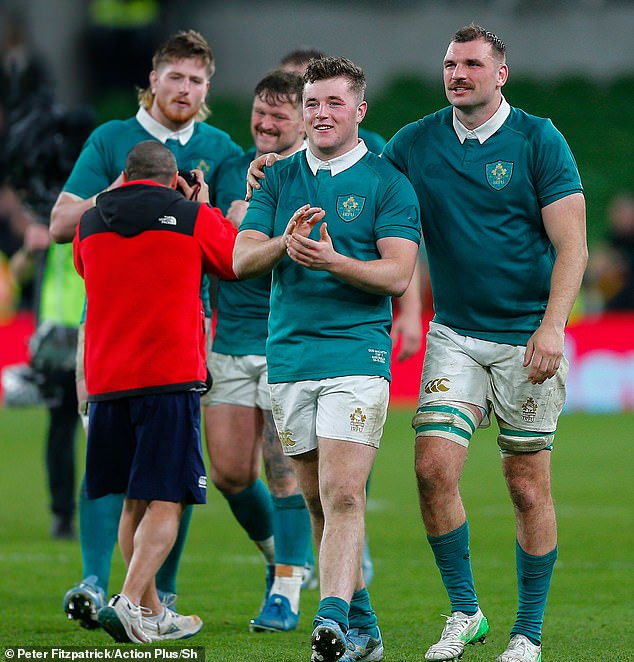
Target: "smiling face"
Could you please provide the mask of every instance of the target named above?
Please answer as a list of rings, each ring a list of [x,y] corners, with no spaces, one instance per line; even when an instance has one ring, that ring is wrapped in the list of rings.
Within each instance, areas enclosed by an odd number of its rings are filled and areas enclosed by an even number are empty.
[[[199,60],[194,58],[189,58],[170,62],[166,62],[150,73],[150,83],[154,98],[149,112],[152,117],[169,129],[176,130],[185,125],[194,118],[205,101],[210,85],[205,65]]]
[[[349,81],[345,77],[328,78],[305,84],[303,99],[303,111],[306,134],[312,153],[322,160],[328,160],[344,154],[354,148],[358,143],[358,126],[364,117],[368,106],[360,94],[351,90]]]
[[[256,95],[253,101],[251,116],[251,132],[258,154],[273,152],[286,156],[296,151],[301,147],[304,137],[304,128],[301,105],[298,100],[295,105],[288,100],[270,98],[266,99],[260,95]]]
[[[489,43],[482,38],[471,41],[450,43],[443,63],[443,75],[446,97],[456,110],[459,119],[469,128],[477,128],[494,114],[501,102],[501,89],[508,77],[508,68],[501,58],[495,54]]]

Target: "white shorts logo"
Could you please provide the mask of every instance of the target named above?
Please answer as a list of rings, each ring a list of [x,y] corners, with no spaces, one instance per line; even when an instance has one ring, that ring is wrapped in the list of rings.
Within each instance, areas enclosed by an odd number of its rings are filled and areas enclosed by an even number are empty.
[[[356,432],[363,432],[365,425],[366,420],[366,416],[363,412],[361,408],[357,407],[354,412],[350,416],[350,425],[351,431]]]
[[[207,489],[207,477],[204,475],[200,476],[199,477],[198,482],[198,486],[203,489]]]
[[[522,420],[530,423],[534,422],[537,413],[538,405],[532,397],[529,397],[522,405]]]

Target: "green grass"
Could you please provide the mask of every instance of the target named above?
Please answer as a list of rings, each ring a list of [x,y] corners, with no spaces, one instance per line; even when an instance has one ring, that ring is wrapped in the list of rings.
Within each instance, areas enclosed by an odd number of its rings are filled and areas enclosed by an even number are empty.
[[[561,419],[553,461],[553,485],[559,513],[560,551],[544,626],[544,661],[559,662],[600,659],[633,660],[632,640],[634,569],[634,490],[632,478],[632,413],[615,416],[568,414]],[[43,459],[44,412],[37,410],[0,410],[0,448],[3,464],[0,485],[0,606],[0,645],[55,645],[106,646],[112,642],[103,631],[89,632],[66,620],[61,608],[64,591],[81,577],[79,544],[50,540]],[[413,474],[413,442],[409,424],[410,410],[393,409],[388,422],[372,480],[367,521],[376,572],[371,591],[385,639],[387,662],[422,662],[425,648],[439,636],[448,604],[420,523]],[[315,591],[303,594],[299,630],[283,635],[250,635],[245,624],[257,613],[263,586],[263,565],[230,515],[224,500],[211,489],[207,506],[196,508],[179,578],[180,610],[201,615],[206,627],[188,644],[205,646],[207,659],[213,662],[308,661],[310,624],[318,599]],[[469,511],[472,534],[472,558],[481,604],[492,626],[486,645],[468,648],[464,660],[492,660],[504,647],[516,610],[513,519],[500,471],[493,431],[477,433],[461,487]],[[122,581],[123,566],[115,551],[111,591]],[[82,458],[84,443],[78,443],[78,457]]]

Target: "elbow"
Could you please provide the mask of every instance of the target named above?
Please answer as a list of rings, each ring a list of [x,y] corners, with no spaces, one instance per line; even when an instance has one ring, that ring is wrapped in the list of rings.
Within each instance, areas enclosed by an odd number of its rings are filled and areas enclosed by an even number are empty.
[[[73,238],[74,233],[70,233],[58,224],[52,216],[49,228],[49,234],[52,241],[56,243],[69,243]]]
[[[387,292],[388,295],[395,297],[401,297],[405,292],[409,286],[411,278],[403,278],[397,280],[393,285],[391,292]]]

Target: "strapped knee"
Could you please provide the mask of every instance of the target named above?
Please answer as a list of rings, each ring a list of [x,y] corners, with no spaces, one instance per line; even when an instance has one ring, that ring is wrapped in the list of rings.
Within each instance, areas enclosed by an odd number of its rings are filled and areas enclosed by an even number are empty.
[[[478,425],[476,414],[464,403],[444,401],[435,401],[419,407],[412,421],[412,426],[416,432],[416,437],[432,436],[444,438],[464,446],[468,446],[471,438]]]
[[[555,432],[545,433],[547,432],[518,430],[501,424],[497,441],[501,452],[510,454],[519,453],[536,452],[542,450],[552,450]]]

